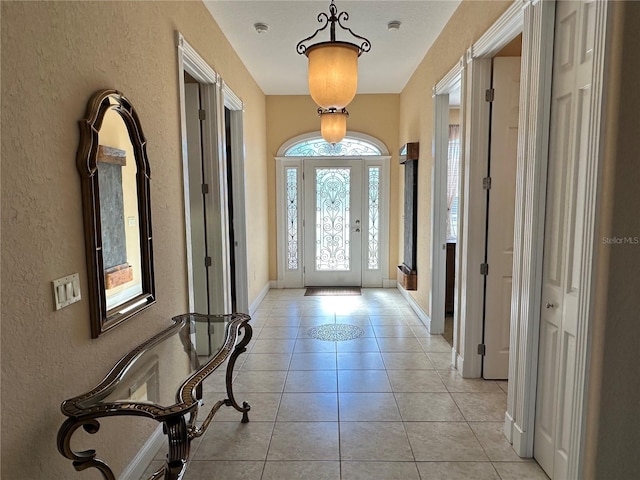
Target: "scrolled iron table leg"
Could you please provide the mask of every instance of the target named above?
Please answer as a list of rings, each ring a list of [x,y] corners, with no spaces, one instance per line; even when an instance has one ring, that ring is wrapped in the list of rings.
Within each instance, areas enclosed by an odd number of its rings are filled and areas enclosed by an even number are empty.
[[[249,423],[248,413],[251,407],[245,400],[242,404],[242,408],[236,401],[233,393],[232,384],[233,369],[238,356],[245,351],[248,344],[252,337],[252,327],[248,323],[244,323],[238,327],[239,333],[243,330],[244,335],[241,341],[237,344],[228,361],[226,372],[226,388],[228,398],[224,400],[225,406],[232,406],[237,410],[243,414],[241,422],[244,423]]]
[[[95,450],[76,451],[72,450],[70,444],[71,438],[77,429],[81,427],[87,432],[91,434],[97,433],[100,427],[99,422],[95,419],[86,419],[80,420],[73,418],[69,418],[63,424],[59,430],[57,440],[58,451],[67,458],[73,461],[73,465],[76,471],[81,471],[91,468],[95,468],[100,471],[105,480],[117,480],[109,466],[101,460],[97,459]]]

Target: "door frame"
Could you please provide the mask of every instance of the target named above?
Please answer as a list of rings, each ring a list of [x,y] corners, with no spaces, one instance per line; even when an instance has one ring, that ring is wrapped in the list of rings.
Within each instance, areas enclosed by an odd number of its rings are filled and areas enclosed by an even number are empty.
[[[176,39],[178,54],[178,79],[180,102],[181,149],[184,196],[187,278],[189,311],[195,311],[194,287],[195,288],[191,234],[190,189],[198,189],[202,187],[189,185],[189,168],[184,73],[187,73],[197,80],[201,88],[201,104],[206,115],[202,132],[202,151],[204,167],[204,174],[207,182],[211,183],[212,172],[209,167],[217,162],[218,148],[215,122],[217,118],[216,112],[218,101],[217,97],[218,93],[219,76],[202,58],[184,38],[180,32],[176,32]],[[216,295],[210,299],[210,307],[216,309],[224,305],[223,290],[216,290]],[[213,196],[205,196],[206,210],[215,211],[216,206],[213,201]],[[213,242],[218,235],[211,235]]]
[[[463,377],[480,378],[482,361],[477,349],[482,340],[483,325],[482,316],[484,298],[479,265],[483,261],[486,230],[486,195],[482,187],[482,179],[486,174],[488,162],[489,122],[489,105],[485,100],[485,91],[491,86],[491,58],[521,32],[523,36],[522,41],[518,155],[517,163],[512,300],[511,307],[509,381],[504,433],[520,457],[533,456],[533,435],[535,408],[541,275],[547,164],[555,4],[554,0],[545,0],[536,2],[516,0],[507,10],[467,52],[468,83],[467,94],[467,148],[465,152],[465,164],[469,166],[466,188],[466,205],[485,205],[481,213],[472,217],[466,209],[464,225],[468,247],[463,253],[462,261],[468,272],[478,271],[478,276],[461,289],[467,312],[464,319]]]
[[[188,180],[189,176],[186,110],[184,79],[185,71],[201,84],[201,102],[205,115],[202,133],[204,172],[204,180],[209,186],[211,195],[205,195],[206,210],[219,215],[208,233],[213,253],[213,264],[220,266],[213,271],[215,283],[223,288],[209,288],[211,310],[221,313],[231,313],[231,296],[229,268],[230,248],[228,237],[228,220],[229,216],[227,198],[224,123],[224,107],[231,109],[233,166],[239,173],[234,176],[234,208],[238,211],[236,236],[238,241],[236,261],[237,304],[239,311],[248,311],[248,297],[244,173],[244,154],[242,128],[242,117],[243,103],[224,83],[220,77],[186,40],[180,32],[176,31],[176,42],[178,57],[178,80],[180,103],[181,151],[184,192],[186,256],[189,311],[194,310],[194,285],[193,254],[191,248],[191,215],[189,201],[190,184]]]
[[[379,214],[380,228],[379,232],[380,246],[380,264],[381,280],[372,281],[366,273],[366,249],[362,249],[362,287],[374,287],[391,288],[396,286],[396,280],[389,278],[389,245],[390,163],[391,157],[385,144],[375,137],[362,133],[348,130],[345,138],[361,139],[376,146],[382,155],[366,155],[354,157],[342,156],[334,156],[322,157],[318,156],[306,157],[285,156],[285,152],[294,145],[309,139],[321,138],[321,132],[315,131],[293,137],[282,144],[274,158],[276,162],[276,222],[277,230],[276,234],[277,250],[277,280],[271,284],[271,288],[304,288],[304,276],[302,267],[292,270],[287,268],[286,242],[287,234],[286,219],[287,197],[284,177],[285,169],[290,168],[296,169],[298,173],[298,181],[297,196],[298,200],[297,217],[298,266],[303,266],[304,262],[303,239],[304,207],[304,184],[302,175],[304,158],[308,158],[314,160],[324,158],[346,160],[350,158],[362,159],[365,171],[368,166],[381,166],[381,176],[379,188]],[[367,205],[365,200],[367,189],[363,187],[363,216]],[[363,182],[367,182],[364,175]]]
[[[484,300],[484,277],[480,271],[480,265],[484,262],[485,256],[487,203],[486,192],[483,188],[483,178],[487,175],[489,158],[490,105],[485,99],[485,91],[491,87],[492,57],[521,33],[526,22],[524,12],[533,6],[516,0],[509,8],[466,53],[466,97],[464,166],[463,170],[464,210],[460,229],[463,237],[460,260],[460,269],[465,273],[460,287],[461,315],[460,325],[463,338],[460,363],[463,378],[477,378],[481,376],[482,359],[478,352],[478,345],[482,344]],[[523,78],[528,74],[523,70],[520,97],[520,106],[522,110],[522,99],[534,93],[528,90],[529,85]],[[522,56],[530,47],[530,38],[523,35]],[[519,133],[519,150],[523,135]],[[520,113],[519,126],[521,126],[522,113]]]
[[[430,333],[440,333],[444,332],[445,304],[446,258],[446,222],[447,198],[449,118],[450,111],[449,94],[460,87],[460,153],[465,151],[465,62],[463,56],[446,75],[433,87],[434,107],[434,156],[432,202],[433,207],[432,224],[432,241],[431,298]],[[463,223],[465,208],[464,179],[464,158],[461,154],[461,164],[458,187],[458,233],[455,258],[454,309],[452,364],[462,372],[463,357],[459,353],[458,341],[460,336],[459,323],[465,305],[460,300],[460,289],[465,283],[461,280],[467,271],[461,271],[461,263],[462,247],[465,245]]]
[[[219,121],[220,158],[224,160],[226,153],[225,117],[224,112],[225,107],[230,110],[231,143],[230,148],[232,156],[232,196],[234,219],[234,236],[236,245],[229,245],[225,251],[226,259],[225,265],[230,265],[230,249],[235,248],[236,307],[237,312],[249,313],[248,284],[248,255],[246,215],[245,164],[244,152],[243,123],[244,103],[230,88],[223,80],[222,83],[221,92],[223,96],[219,113],[221,121]],[[224,223],[226,238],[228,238],[229,213],[228,208],[228,202],[224,202],[224,214],[226,219]],[[226,178],[227,163],[222,160],[219,164],[220,172],[220,178]],[[225,180],[224,185],[224,199],[229,198]]]
[[[514,232],[514,258],[511,312],[510,359],[507,410],[505,414],[504,434],[521,457],[533,456],[534,427],[538,361],[546,192],[555,14],[555,0],[515,0],[498,20],[467,52],[468,79],[467,147],[465,153],[465,163],[471,158],[485,162],[488,123],[484,93],[490,77],[490,58],[521,31],[523,35],[517,178],[516,183],[516,214]],[[591,3],[597,11],[594,38],[594,64],[587,168],[588,176],[584,223],[585,253],[579,281],[584,282],[579,301],[579,310],[575,383],[572,405],[569,469],[569,478],[581,478],[584,449],[584,426],[591,328],[594,313],[592,303],[594,281],[597,222],[596,206],[601,166],[603,96],[609,1]],[[476,322],[467,317],[465,326],[464,377],[480,376],[480,360],[474,350],[481,335],[481,321]],[[481,188],[481,176],[469,173],[468,190]],[[468,230],[478,226],[466,223],[467,238],[472,246]],[[476,267],[466,254],[465,265]],[[467,307],[473,304],[474,299],[467,296]]]

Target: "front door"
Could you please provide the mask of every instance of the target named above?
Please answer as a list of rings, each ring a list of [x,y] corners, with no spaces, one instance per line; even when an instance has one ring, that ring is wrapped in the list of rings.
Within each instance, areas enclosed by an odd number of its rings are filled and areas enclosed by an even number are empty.
[[[362,179],[363,161],[356,159],[343,160],[337,159],[321,159],[319,160],[305,160],[304,167],[305,214],[304,223],[304,269],[305,286],[360,286],[362,282],[362,240],[363,236],[362,199]]]

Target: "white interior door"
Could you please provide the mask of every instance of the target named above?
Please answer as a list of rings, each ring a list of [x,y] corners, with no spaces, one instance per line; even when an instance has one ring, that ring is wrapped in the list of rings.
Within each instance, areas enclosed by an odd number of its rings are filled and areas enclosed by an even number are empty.
[[[205,208],[202,190],[203,178],[201,122],[198,113],[201,107],[200,100],[200,87],[198,83],[185,83],[185,90],[188,162],[189,166],[188,175],[190,216],[191,246],[192,257],[196,260],[193,261],[193,278],[194,312],[209,313],[207,280],[207,268],[204,260],[207,255],[205,227]]]
[[[305,286],[360,286],[362,282],[362,239],[363,235],[362,200],[362,177],[363,161],[355,159],[342,160],[336,159],[322,160],[304,160],[304,186],[305,208],[304,231],[304,270]]]
[[[201,122],[199,112],[201,108],[200,93],[200,85],[196,83],[185,83],[185,107],[187,134],[189,212],[190,242],[193,278],[192,288],[193,292],[193,311],[200,313],[209,313],[208,265],[204,260],[207,256],[206,229],[206,209],[201,185],[203,184],[203,166]],[[207,325],[197,324],[195,332],[195,343],[198,354],[208,355],[210,349]]]
[[[491,125],[490,171],[491,185],[489,192],[487,236],[487,257],[488,271],[486,282],[484,337],[485,353],[483,360],[483,378],[488,379],[508,379],[509,359],[511,299],[514,237],[516,168],[517,162],[518,128],[521,57],[495,57],[493,61],[493,79],[494,99],[492,104]]]
[[[583,228],[587,152],[593,61],[594,7],[588,2],[561,2],[556,3],[556,16],[549,158],[547,189],[542,295],[534,447],[534,457],[552,479],[567,479],[568,458],[571,451],[571,403],[574,396],[578,307],[578,296],[581,289],[579,273],[583,256],[583,240],[580,233]]]

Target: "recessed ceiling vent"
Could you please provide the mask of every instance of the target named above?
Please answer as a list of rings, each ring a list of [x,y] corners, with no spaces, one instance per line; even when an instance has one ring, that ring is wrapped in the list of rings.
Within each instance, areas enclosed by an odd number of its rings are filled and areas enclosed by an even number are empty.
[[[259,23],[255,23],[254,26],[255,29],[258,34],[266,33],[270,27],[265,23],[257,22]]]

